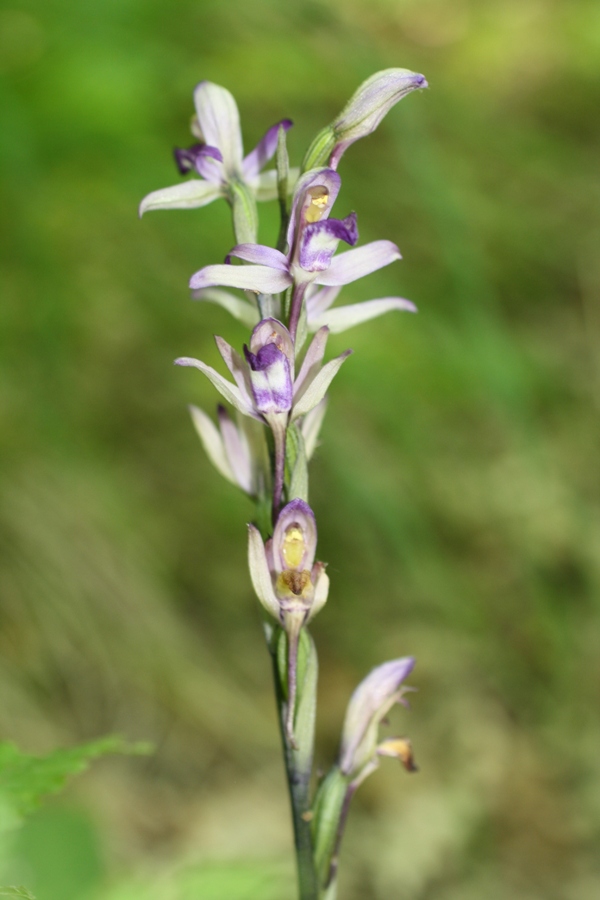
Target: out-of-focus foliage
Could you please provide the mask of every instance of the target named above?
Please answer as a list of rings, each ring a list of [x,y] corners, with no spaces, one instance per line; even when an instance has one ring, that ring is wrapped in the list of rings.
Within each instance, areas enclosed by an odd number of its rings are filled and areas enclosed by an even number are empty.
[[[216,393],[197,373],[172,369],[172,359],[187,354],[218,364],[213,332],[240,346],[245,332],[220,309],[189,302],[186,279],[201,266],[222,260],[231,243],[228,210],[221,202],[196,211],[135,215],[141,196],[176,180],[170,147],[188,143],[192,87],[204,77],[226,86],[238,97],[247,148],[284,115],[296,121],[288,141],[294,162],[364,78],[390,65],[424,72],[432,87],[401,102],[374,134],[344,155],[336,216],[357,209],[362,242],[386,237],[399,243],[405,260],[345,290],[343,302],[400,293],[419,304],[419,316],[393,315],[330,340],[332,355],[351,345],[356,352],[335,382],[310,488],[320,530],[319,557],[330,562],[331,598],[313,629],[321,660],[318,757],[326,767],[335,753],[346,701],[357,681],[381,660],[416,654],[412,710],[392,722],[393,733],[410,733],[421,772],[409,778],[389,761],[358,792],[343,850],[341,896],[346,900],[389,897],[446,900],[592,900],[600,893],[600,656],[599,649],[600,492],[598,488],[600,151],[600,8],[595,0],[322,0],[231,2],[7,0],[0,11],[1,284],[0,289],[0,724],[2,736],[37,754],[113,732],[157,743],[155,758],[104,761],[27,825],[13,851],[9,882],[30,885],[41,900],[106,900],[268,895],[272,870],[277,900],[286,895],[274,865],[289,856],[291,837],[267,660],[245,566],[245,527],[251,505],[209,467],[186,414],[187,402],[213,409]],[[262,208],[261,241],[276,240],[276,204]]]
[[[44,796],[59,791],[64,785],[69,776],[86,770],[91,761],[105,755],[114,753],[147,752],[149,748],[129,746],[117,737],[107,737],[87,744],[64,750],[57,750],[43,757],[32,756],[20,752],[13,744],[6,742],[0,744],[0,801],[3,811],[9,811],[12,819],[0,822],[0,830],[17,824],[21,819],[35,810]]]

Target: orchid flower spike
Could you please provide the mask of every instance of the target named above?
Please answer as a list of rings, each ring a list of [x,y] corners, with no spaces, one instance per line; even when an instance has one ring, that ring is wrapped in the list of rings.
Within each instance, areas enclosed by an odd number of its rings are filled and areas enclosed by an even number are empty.
[[[150,193],[142,201],[139,208],[140,216],[150,209],[187,209],[205,206],[219,197],[227,198],[239,216],[235,235],[244,234],[249,241],[256,239],[256,216],[253,208],[254,200],[272,200],[278,196],[276,169],[260,172],[276,151],[280,126],[286,131],[293,125],[288,118],[272,126],[253,150],[244,157],[238,109],[234,98],[227,89],[205,80],[194,89],[196,114],[192,122],[192,132],[198,142],[188,149],[175,149],[175,161],[182,175],[193,171],[199,176],[176,185]],[[297,175],[297,169],[288,180],[292,186]]]
[[[303,171],[325,164],[336,170],[344,151],[355,141],[372,133],[390,109],[398,102],[414,90],[428,87],[428,83],[423,75],[401,68],[392,68],[378,72],[362,83],[338,117],[317,135],[307,152],[303,165]]]
[[[391,738],[378,743],[378,730],[380,724],[395,703],[405,703],[403,696],[407,689],[401,684],[414,668],[415,660],[409,656],[385,663],[373,669],[357,688],[350,699],[344,723],[338,764],[343,775],[350,779],[353,787],[357,787],[378,765],[378,756],[393,756],[401,760],[408,771],[415,771],[410,742],[404,738]]]
[[[263,607],[284,629],[288,637],[288,693],[286,717],[286,732],[293,746],[293,735],[296,689],[296,669],[298,642],[302,627],[310,621],[327,601],[329,582],[324,563],[314,562],[317,542],[317,532],[314,514],[308,504],[299,499],[294,499],[281,510],[274,529],[273,537],[264,544],[259,531],[254,525],[249,525],[249,566],[252,583],[257,596]]]
[[[243,359],[221,336],[215,338],[219,350],[234,380],[233,384],[201,360],[185,357],[175,360],[176,365],[196,367],[205,374],[225,399],[243,414],[267,423],[274,432],[280,433],[292,422],[304,416],[320,404],[332,380],[351,351],[347,351],[322,366],[328,334],[328,328],[320,328],[309,346],[299,372],[295,378],[295,351],[289,332],[283,324],[274,318],[262,320],[254,329]]]

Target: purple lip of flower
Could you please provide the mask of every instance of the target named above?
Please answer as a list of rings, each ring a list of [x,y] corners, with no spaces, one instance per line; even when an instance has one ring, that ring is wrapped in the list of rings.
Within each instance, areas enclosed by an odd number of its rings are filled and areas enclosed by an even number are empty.
[[[344,220],[332,219],[328,218],[323,221],[307,224],[303,230],[299,244],[299,262],[302,269],[311,273],[325,271],[329,268],[340,239],[353,247],[358,241],[358,232],[356,220],[356,215],[353,211]]]
[[[269,342],[259,348],[256,354],[252,353],[244,344],[244,354],[250,368],[250,383],[257,411],[265,415],[276,413],[288,413],[292,407],[293,399],[293,385],[289,360],[285,354],[274,342]]]
[[[177,168],[183,176],[194,169],[202,176],[202,158],[210,158],[221,163],[223,162],[222,154],[218,148],[209,146],[200,142],[186,149],[180,148],[175,148],[173,152]]]
[[[271,342],[266,344],[258,350],[257,354],[253,354],[244,344],[244,353],[247,361],[253,371],[265,371],[274,364],[284,359],[287,360],[284,353],[277,347],[275,343]]]

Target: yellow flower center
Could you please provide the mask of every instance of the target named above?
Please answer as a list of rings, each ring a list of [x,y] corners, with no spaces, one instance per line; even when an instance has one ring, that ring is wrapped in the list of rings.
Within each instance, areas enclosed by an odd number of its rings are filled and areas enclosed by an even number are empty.
[[[307,193],[310,199],[304,214],[306,223],[313,223],[319,221],[327,207],[329,195],[328,189],[324,186],[316,186],[309,189]]]
[[[303,531],[296,525],[291,525],[286,530],[283,541],[282,554],[287,565],[293,569],[297,569],[301,564],[305,551],[305,541]]]

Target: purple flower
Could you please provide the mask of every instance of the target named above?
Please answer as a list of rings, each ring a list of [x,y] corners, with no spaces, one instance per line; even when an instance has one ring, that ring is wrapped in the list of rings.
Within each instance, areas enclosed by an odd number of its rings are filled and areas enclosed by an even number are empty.
[[[394,756],[402,760],[408,770],[414,770],[410,743],[404,738],[392,738],[378,744],[378,730],[380,724],[394,704],[403,702],[403,694],[407,691],[401,684],[412,670],[416,661],[410,656],[385,663],[373,669],[357,688],[350,699],[343,727],[339,761],[339,769],[356,786],[378,766],[378,755]]]
[[[142,201],[139,209],[140,215],[149,210],[160,209],[186,209],[204,206],[219,197],[231,198],[232,185],[244,183],[258,200],[269,200],[277,197],[277,178],[275,169],[261,174],[262,169],[276,152],[279,127],[288,130],[293,123],[286,118],[270,128],[255,148],[244,157],[238,110],[235,100],[229,91],[208,81],[203,81],[194,90],[196,114],[191,131],[200,141],[187,150],[175,149],[175,159],[181,174],[194,171],[199,177],[148,194]]]
[[[249,567],[254,589],[263,607],[285,628],[293,621],[303,625],[319,611],[327,599],[329,580],[323,563],[314,562],[317,539],[315,516],[306,502],[295,498],[281,510],[272,537],[265,545],[255,525],[249,525]]]
[[[238,245],[230,252],[225,265],[208,265],[193,275],[189,286],[195,290],[217,286],[233,287],[262,293],[277,294],[293,284],[300,285],[314,284],[333,287],[348,284],[400,258],[400,251],[391,241],[376,241],[333,257],[341,239],[352,246],[358,241],[355,213],[342,220],[328,218],[340,188],[341,178],[333,169],[323,168],[306,173],[296,184],[287,236],[288,254],[266,246],[248,243]],[[236,257],[251,264],[239,267],[229,264],[230,257]]]
[[[285,630],[288,640],[288,671],[286,732],[291,745],[295,745],[293,733],[296,692],[296,672],[298,643],[301,630],[325,604],[328,595],[329,581],[323,562],[315,562],[317,535],[315,518],[311,508],[302,499],[294,499],[283,508],[279,514],[272,538],[264,544],[259,531],[254,525],[249,525],[249,540],[248,555],[251,580],[257,596],[263,607]]]
[[[196,367],[205,374],[225,399],[243,414],[268,423],[274,430],[278,430],[313,410],[321,403],[332,380],[351,351],[347,351],[322,366],[328,334],[327,327],[319,329],[309,346],[297,376],[295,376],[295,354],[290,335],[286,327],[276,319],[269,318],[262,321],[254,328],[244,359],[221,337],[215,338],[219,351],[236,383],[231,383],[211,367],[197,359],[185,357],[175,360],[176,365]]]

